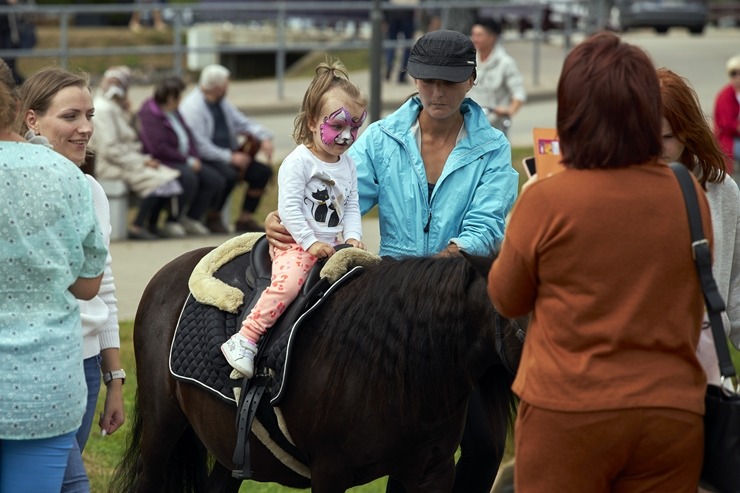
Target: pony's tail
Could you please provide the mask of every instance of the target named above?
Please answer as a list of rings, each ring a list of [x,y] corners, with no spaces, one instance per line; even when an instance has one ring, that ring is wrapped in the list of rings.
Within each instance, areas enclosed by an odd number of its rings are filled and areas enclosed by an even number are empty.
[[[117,465],[109,485],[109,493],[127,493],[134,492],[136,484],[138,460],[140,456],[140,447],[142,432],[142,421],[141,416],[138,410],[139,392],[137,387],[135,399],[136,404],[127,417],[131,427],[127,437],[128,444],[126,450]]]
[[[194,493],[207,490],[208,468],[209,463],[207,450],[189,426],[180,437],[174,447],[171,455],[162,474],[165,482],[157,491],[161,493]],[[131,429],[127,437],[128,444],[125,452],[118,464],[110,482],[109,493],[130,493],[139,491],[137,483],[141,458],[141,443],[143,432],[143,423],[141,414],[139,410],[139,389],[137,388],[135,399],[135,406],[128,416],[131,424]]]

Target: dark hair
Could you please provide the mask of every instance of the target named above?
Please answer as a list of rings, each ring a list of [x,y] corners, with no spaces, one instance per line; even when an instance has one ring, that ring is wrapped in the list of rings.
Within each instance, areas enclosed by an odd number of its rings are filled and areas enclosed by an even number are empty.
[[[704,189],[707,182],[721,182],[725,176],[725,158],[713,132],[701,110],[697,95],[686,79],[667,69],[662,68],[657,70],[657,74],[660,86],[663,114],[671,127],[674,137],[684,146],[684,150],[679,160],[696,175]]]
[[[153,100],[159,105],[165,104],[170,97],[179,97],[185,89],[186,86],[184,81],[180,77],[174,76],[170,76],[160,80],[155,86]]]
[[[563,157],[563,164],[572,168],[616,168],[656,161],[662,152],[660,90],[655,69],[650,59],[643,50],[623,42],[614,33],[602,32],[592,36],[581,43],[566,57],[558,85],[557,129]]]
[[[16,87],[16,82],[10,69],[4,60],[0,57],[0,129],[4,130],[9,129],[15,124],[16,112],[17,109],[16,104],[18,100],[15,93]]]
[[[497,20],[491,17],[485,17],[481,18],[477,18],[473,23],[473,26],[479,25],[486,29],[490,33],[496,35],[497,37],[501,35],[502,29],[501,23]]]

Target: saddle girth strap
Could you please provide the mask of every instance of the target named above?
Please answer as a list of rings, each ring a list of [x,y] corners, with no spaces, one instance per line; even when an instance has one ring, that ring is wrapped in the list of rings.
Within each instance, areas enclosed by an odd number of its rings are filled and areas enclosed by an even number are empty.
[[[266,388],[266,384],[269,376],[261,372],[259,375],[255,375],[250,379],[245,379],[242,388],[242,393],[243,397],[240,402],[237,415],[237,441],[233,457],[233,462],[240,468],[232,470],[232,477],[242,480],[251,479],[252,475],[251,464],[251,458],[249,438],[253,421],[256,415],[259,404]]]

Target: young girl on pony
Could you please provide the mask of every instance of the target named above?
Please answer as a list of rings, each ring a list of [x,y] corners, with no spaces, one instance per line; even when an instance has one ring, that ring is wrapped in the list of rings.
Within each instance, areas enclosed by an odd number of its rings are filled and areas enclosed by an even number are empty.
[[[241,329],[222,345],[221,349],[229,364],[248,378],[253,375],[253,362],[259,340],[296,297],[308,273],[319,258],[327,258],[334,254],[339,234],[345,243],[363,249],[360,212],[358,200],[356,168],[354,162],[345,153],[356,140],[358,131],[366,119],[367,100],[356,86],[349,81],[344,67],[338,60],[331,63],[321,63],[304,97],[301,110],[294,123],[294,139],[299,146],[283,161],[278,174],[278,210],[283,223],[297,242],[285,251],[270,246],[272,261],[272,281],[243,323]]]

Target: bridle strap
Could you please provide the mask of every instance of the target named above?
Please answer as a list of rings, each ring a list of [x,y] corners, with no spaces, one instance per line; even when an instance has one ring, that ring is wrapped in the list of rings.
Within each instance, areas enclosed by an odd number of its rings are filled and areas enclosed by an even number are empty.
[[[497,353],[506,371],[512,375],[516,375],[516,369],[510,365],[505,350],[503,340],[503,326],[505,321],[512,323],[514,323],[505,319],[499,313],[495,313],[494,319],[495,331],[495,336],[494,340],[496,353]],[[518,326],[515,335],[523,344],[524,340],[525,332],[520,328]]]

